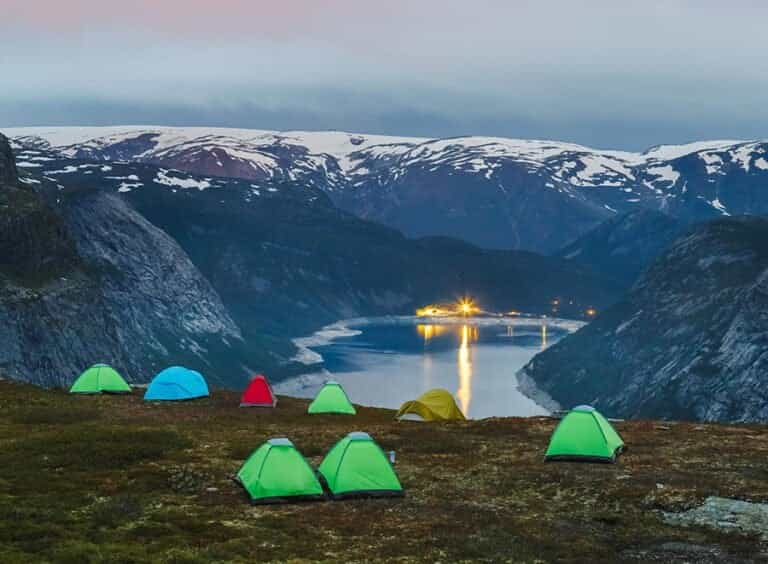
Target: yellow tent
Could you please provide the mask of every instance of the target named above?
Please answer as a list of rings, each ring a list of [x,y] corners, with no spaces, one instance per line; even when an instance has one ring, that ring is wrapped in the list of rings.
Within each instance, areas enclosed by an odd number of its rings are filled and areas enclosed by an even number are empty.
[[[457,405],[451,393],[443,389],[433,389],[426,392],[415,400],[405,402],[400,408],[396,415],[396,419],[402,419],[419,418],[425,421],[448,420],[465,420],[465,417]]]

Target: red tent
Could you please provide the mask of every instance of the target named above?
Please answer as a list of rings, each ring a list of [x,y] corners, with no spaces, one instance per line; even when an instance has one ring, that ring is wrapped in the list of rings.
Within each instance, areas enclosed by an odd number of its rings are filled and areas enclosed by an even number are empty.
[[[240,407],[275,407],[277,400],[266,378],[262,375],[256,375],[250,382],[242,394],[241,399]]]

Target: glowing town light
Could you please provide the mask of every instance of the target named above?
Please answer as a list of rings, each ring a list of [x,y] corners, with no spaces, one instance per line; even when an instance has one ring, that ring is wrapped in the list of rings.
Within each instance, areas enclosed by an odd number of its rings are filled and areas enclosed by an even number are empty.
[[[480,310],[473,302],[470,298],[464,298],[458,302],[457,307],[458,312],[465,316],[467,316]]]

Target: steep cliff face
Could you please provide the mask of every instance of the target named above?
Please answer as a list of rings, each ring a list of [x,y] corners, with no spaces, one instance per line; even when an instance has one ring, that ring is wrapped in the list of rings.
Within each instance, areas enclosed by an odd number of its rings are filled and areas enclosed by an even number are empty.
[[[215,291],[174,240],[149,222],[118,197],[107,193],[89,191],[70,195],[64,206],[64,215],[83,259],[97,278],[108,318],[117,330],[123,348],[136,350],[129,353],[131,372],[141,380],[146,380],[172,359],[177,363],[186,363],[199,367],[211,381],[236,383],[238,376],[245,379],[248,365],[255,369],[256,357],[244,354],[245,348],[240,330],[232,319]]]
[[[12,186],[18,184],[18,176],[16,164],[10,145],[9,140],[0,133],[0,185],[7,186]]]
[[[759,218],[735,218],[719,220],[703,225],[678,241],[652,265],[626,298],[586,327],[537,356],[522,371],[560,404],[592,403],[610,415],[636,417],[690,418],[703,420],[768,421],[768,393],[765,386],[765,375],[768,370],[768,220]]]
[[[0,349],[0,370],[6,375],[45,384],[61,382],[73,368],[73,363],[81,354],[79,343],[86,341],[110,342],[111,336],[101,312],[98,288],[84,270],[84,264],[62,219],[40,196],[19,182],[10,147],[6,139],[0,135],[0,286],[0,335],[3,345]]]
[[[168,363],[188,363],[201,369],[213,383],[244,381],[249,368],[264,360],[248,354],[239,330],[226,311],[217,294],[176,243],[113,194],[83,190],[67,193],[56,208],[28,187],[18,182],[7,142],[0,146],[4,183],[0,188],[0,203],[3,207],[0,223],[0,325],[0,369],[4,375],[44,385],[68,385],[83,368],[95,362],[108,362],[119,368],[132,382],[148,381],[157,370]]]
[[[74,245],[67,233],[62,221],[45,201],[28,187],[20,183],[16,167],[8,140],[0,134],[0,235],[0,279],[5,278],[7,283],[12,280],[27,284],[41,284],[78,267],[78,260]]]

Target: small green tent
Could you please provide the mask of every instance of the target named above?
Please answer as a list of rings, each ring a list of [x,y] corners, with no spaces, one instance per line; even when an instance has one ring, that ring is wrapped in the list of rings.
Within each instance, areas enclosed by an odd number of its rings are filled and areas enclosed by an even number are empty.
[[[404,496],[403,489],[394,470],[385,454],[378,445],[367,433],[353,431],[334,445],[325,457],[317,471],[334,499],[353,497],[383,497]]]
[[[590,406],[583,405],[574,408],[562,419],[553,434],[545,456],[545,460],[564,460],[610,462],[614,462],[624,447],[624,442],[608,421],[596,410]]]
[[[90,394],[107,393],[131,393],[131,388],[119,373],[110,366],[105,364],[95,364],[83,372],[76,380],[70,389],[70,393]]]
[[[308,407],[308,413],[313,414],[329,413],[340,414],[356,414],[356,411],[341,385],[334,381],[327,381],[319,391],[314,399]]]
[[[321,499],[325,498],[322,487],[308,463],[288,438],[272,438],[262,445],[250,455],[236,475],[236,481],[242,485],[254,504],[262,504]]]

